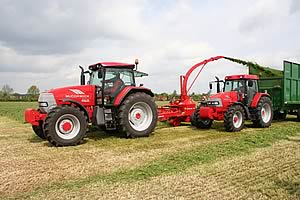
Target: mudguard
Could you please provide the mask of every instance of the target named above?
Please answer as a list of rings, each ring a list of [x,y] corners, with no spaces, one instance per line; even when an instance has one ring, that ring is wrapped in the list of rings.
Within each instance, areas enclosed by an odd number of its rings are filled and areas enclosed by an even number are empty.
[[[143,92],[151,96],[152,97],[154,97],[154,95],[150,89],[142,87],[128,86],[124,88],[123,88],[121,92],[119,93],[115,99],[113,104],[115,105],[113,106],[119,106],[123,100],[127,96],[131,93],[139,92]]]

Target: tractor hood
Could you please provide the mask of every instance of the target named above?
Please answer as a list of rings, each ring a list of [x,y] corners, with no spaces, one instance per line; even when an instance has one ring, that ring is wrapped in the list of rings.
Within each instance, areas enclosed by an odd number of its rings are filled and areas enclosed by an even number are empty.
[[[231,104],[233,102],[237,102],[238,100],[238,92],[234,91],[229,91],[231,92],[221,92],[210,96],[208,100],[208,105],[211,102],[219,102],[219,104],[214,104],[217,105],[221,105],[219,106]],[[213,103],[210,105],[214,105]]]
[[[84,106],[90,106],[95,105],[95,86],[93,85],[80,85],[78,86],[73,86],[58,88],[51,89],[40,94],[38,102],[39,102],[39,107],[42,111],[47,112],[52,108],[66,103],[71,101],[82,104]]]

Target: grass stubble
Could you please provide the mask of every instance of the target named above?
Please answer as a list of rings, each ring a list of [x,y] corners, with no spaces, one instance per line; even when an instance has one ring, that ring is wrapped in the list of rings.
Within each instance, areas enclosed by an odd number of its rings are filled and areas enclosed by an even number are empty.
[[[190,199],[266,199],[270,198],[279,199],[299,199],[299,170],[300,150],[299,139],[300,125],[292,121],[274,123],[270,129],[254,129],[249,126],[240,133],[225,133],[221,123],[215,123],[212,130],[196,130],[188,126],[174,128],[161,123],[151,137],[131,140],[94,132],[90,134],[84,144],[74,147],[59,148],[49,147],[47,142],[41,140],[34,136],[30,126],[15,121],[19,116],[7,115],[10,117],[0,117],[0,197],[5,198],[60,199],[72,198],[79,199],[83,198],[96,199],[100,197],[111,199],[163,199],[167,198]]]

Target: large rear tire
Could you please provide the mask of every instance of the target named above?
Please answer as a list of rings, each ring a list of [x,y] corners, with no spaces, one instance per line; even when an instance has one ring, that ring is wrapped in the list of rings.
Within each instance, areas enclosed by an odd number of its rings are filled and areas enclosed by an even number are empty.
[[[207,129],[211,128],[213,121],[214,120],[208,119],[201,119],[199,114],[200,110],[200,107],[198,110],[197,108],[193,114],[192,113],[191,120],[191,124],[197,128]]]
[[[32,128],[36,135],[42,139],[46,139],[46,138],[43,131],[43,124],[41,120],[39,123],[39,125],[35,126],[37,125],[32,125]]]
[[[272,102],[270,98],[268,97],[263,96],[259,101],[256,108],[255,113],[255,119],[253,122],[253,123],[255,127],[264,128],[269,127],[271,124],[273,117]]]
[[[55,146],[72,146],[80,144],[86,134],[87,128],[87,119],[83,111],[79,111],[81,109],[70,106],[65,106],[61,107],[52,108],[45,119],[43,129],[44,127],[44,132],[45,136],[50,143]]]
[[[239,131],[244,128],[245,115],[243,107],[239,105],[234,105],[230,107],[229,107],[224,116],[224,124],[225,130],[229,132],[234,132]]]
[[[147,137],[152,132],[153,132],[157,123],[157,110],[156,105],[153,98],[147,94],[142,92],[138,92],[130,95],[123,101],[119,109],[118,117],[119,123],[119,131],[125,134],[126,137],[136,138],[137,137]]]

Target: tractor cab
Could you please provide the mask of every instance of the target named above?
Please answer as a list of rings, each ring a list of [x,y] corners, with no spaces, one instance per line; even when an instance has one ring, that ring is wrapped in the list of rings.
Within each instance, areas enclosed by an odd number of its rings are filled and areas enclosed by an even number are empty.
[[[258,86],[257,82],[258,78],[256,75],[235,75],[231,76],[226,76],[225,79],[224,85],[223,92],[230,92],[234,91],[238,93],[238,101],[248,106],[250,106],[253,99],[253,98],[258,91]]]
[[[81,76],[81,85],[85,85],[85,81],[83,77],[84,77],[84,73],[90,73],[90,78],[88,84],[96,86],[97,100],[97,105],[112,105],[116,98],[124,88],[129,87],[136,87],[135,77],[149,76],[147,74],[133,69],[137,67],[138,62],[136,59],[135,65],[131,64],[115,62],[103,62],[94,64],[89,66],[89,71],[86,72],[82,71]]]

